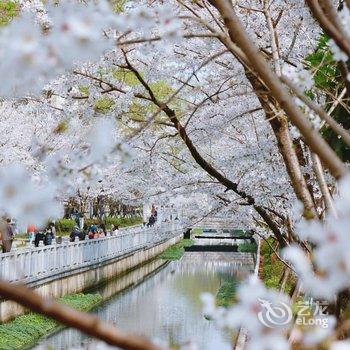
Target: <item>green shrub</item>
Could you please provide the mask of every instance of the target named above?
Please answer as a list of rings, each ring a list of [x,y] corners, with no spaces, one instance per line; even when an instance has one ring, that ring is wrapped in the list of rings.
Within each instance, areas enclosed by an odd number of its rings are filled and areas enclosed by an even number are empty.
[[[31,313],[18,317],[8,323],[0,325],[0,350],[13,350],[26,348],[33,344],[41,337],[55,330],[59,325],[56,321],[35,313]],[[58,301],[75,309],[81,311],[88,311],[103,300],[100,294],[76,294],[74,295],[68,295],[58,299]]]
[[[233,229],[233,235],[236,236],[252,236],[252,232],[248,230],[239,229],[235,229],[234,231]]]
[[[80,293],[78,294],[67,295],[58,299],[58,301],[68,306],[77,310],[83,311],[87,311],[97,304],[102,301],[102,298],[100,294],[86,294]]]
[[[87,226],[94,225],[100,226],[103,222],[109,230],[112,224],[116,225],[120,227],[126,227],[136,225],[142,223],[142,217],[136,216],[134,217],[107,217],[102,220],[102,222],[96,218],[88,219],[84,219],[84,222]],[[75,219],[61,219],[56,222],[56,228],[59,233],[70,233],[76,224]]]
[[[76,225],[76,221],[73,219],[61,219],[56,221],[56,229],[60,232],[71,232],[74,226]]]
[[[116,225],[120,227],[126,227],[135,225],[140,224],[143,222],[142,217],[136,216],[134,217],[119,217],[121,218],[113,217],[106,217],[104,220],[105,223],[107,227],[113,226],[112,225],[112,224]]]
[[[107,229],[110,229],[112,225],[113,224],[119,227],[119,228],[123,227],[127,227],[139,224],[143,223],[142,222],[142,217],[136,216],[132,217],[107,217],[102,220],[102,222],[98,219],[85,219],[84,221],[87,226],[93,225],[97,225],[97,226],[101,225],[101,222],[105,224]]]

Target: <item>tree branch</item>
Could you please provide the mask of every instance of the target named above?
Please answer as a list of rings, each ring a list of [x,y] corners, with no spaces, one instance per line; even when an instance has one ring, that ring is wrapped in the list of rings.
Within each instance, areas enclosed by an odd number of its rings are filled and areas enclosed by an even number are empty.
[[[123,349],[134,350],[161,350],[162,348],[153,344],[147,338],[124,332],[113,326],[107,323],[100,321],[96,316],[75,310],[63,305],[49,299],[45,299],[31,289],[23,285],[13,284],[0,279],[0,295],[7,299],[12,300],[33,311],[53,319],[69,327],[75,328],[85,333],[103,341],[111,345],[117,346]]]
[[[264,82],[273,96],[292,122],[300,131],[309,147],[318,155],[335,178],[339,178],[347,173],[345,166],[336,154],[314,128],[311,122],[305,118],[299,107],[295,105],[293,99],[275,73],[271,69],[249,37],[241,22],[235,12],[230,1],[226,0],[209,0],[218,10],[223,18],[228,29],[231,40],[236,43],[243,52],[258,75]]]

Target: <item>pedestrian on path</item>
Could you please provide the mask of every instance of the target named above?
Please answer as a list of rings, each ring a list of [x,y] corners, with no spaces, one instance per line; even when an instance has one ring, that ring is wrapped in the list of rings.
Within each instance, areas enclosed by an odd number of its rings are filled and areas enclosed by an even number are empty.
[[[34,241],[37,230],[36,226],[32,224],[27,226],[27,232],[29,240],[30,245],[32,245],[33,241]]]
[[[13,240],[14,232],[11,219],[9,218],[7,218],[5,222],[1,224],[2,244],[2,249],[3,253],[6,253],[11,251]]]
[[[119,227],[116,225],[112,224],[111,231],[111,235],[117,235],[119,232]]]

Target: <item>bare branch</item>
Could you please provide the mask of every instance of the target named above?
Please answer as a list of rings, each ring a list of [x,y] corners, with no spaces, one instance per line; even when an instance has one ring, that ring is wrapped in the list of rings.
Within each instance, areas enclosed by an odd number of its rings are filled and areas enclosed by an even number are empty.
[[[119,346],[123,349],[136,350],[161,350],[161,348],[150,342],[147,338],[127,333],[107,323],[100,321],[96,316],[75,310],[63,305],[49,299],[45,299],[31,289],[23,285],[13,284],[0,279],[0,295],[7,299],[12,300],[33,311],[53,319],[69,327],[72,327],[103,341],[111,345]]]

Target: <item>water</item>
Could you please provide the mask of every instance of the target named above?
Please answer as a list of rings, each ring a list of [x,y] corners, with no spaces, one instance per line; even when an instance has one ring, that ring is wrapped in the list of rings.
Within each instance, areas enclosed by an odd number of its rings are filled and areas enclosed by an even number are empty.
[[[183,344],[189,341],[195,342],[199,349],[228,350],[232,348],[230,335],[216,328],[213,322],[207,320],[202,316],[200,297],[201,293],[208,292],[216,294],[223,280],[228,278],[241,279],[251,272],[252,266],[234,258],[235,253],[200,252],[188,252],[178,261],[163,265],[158,260],[158,272],[153,274],[142,282],[122,292],[117,294],[97,308],[94,312],[103,320],[110,322],[123,329],[147,336],[151,338],[156,338],[170,345]],[[41,341],[34,349],[39,350],[47,349],[50,345],[53,349],[68,349],[72,347],[90,343],[91,339],[78,331],[71,329],[65,329],[48,338]],[[116,279],[112,284],[119,284]]]

